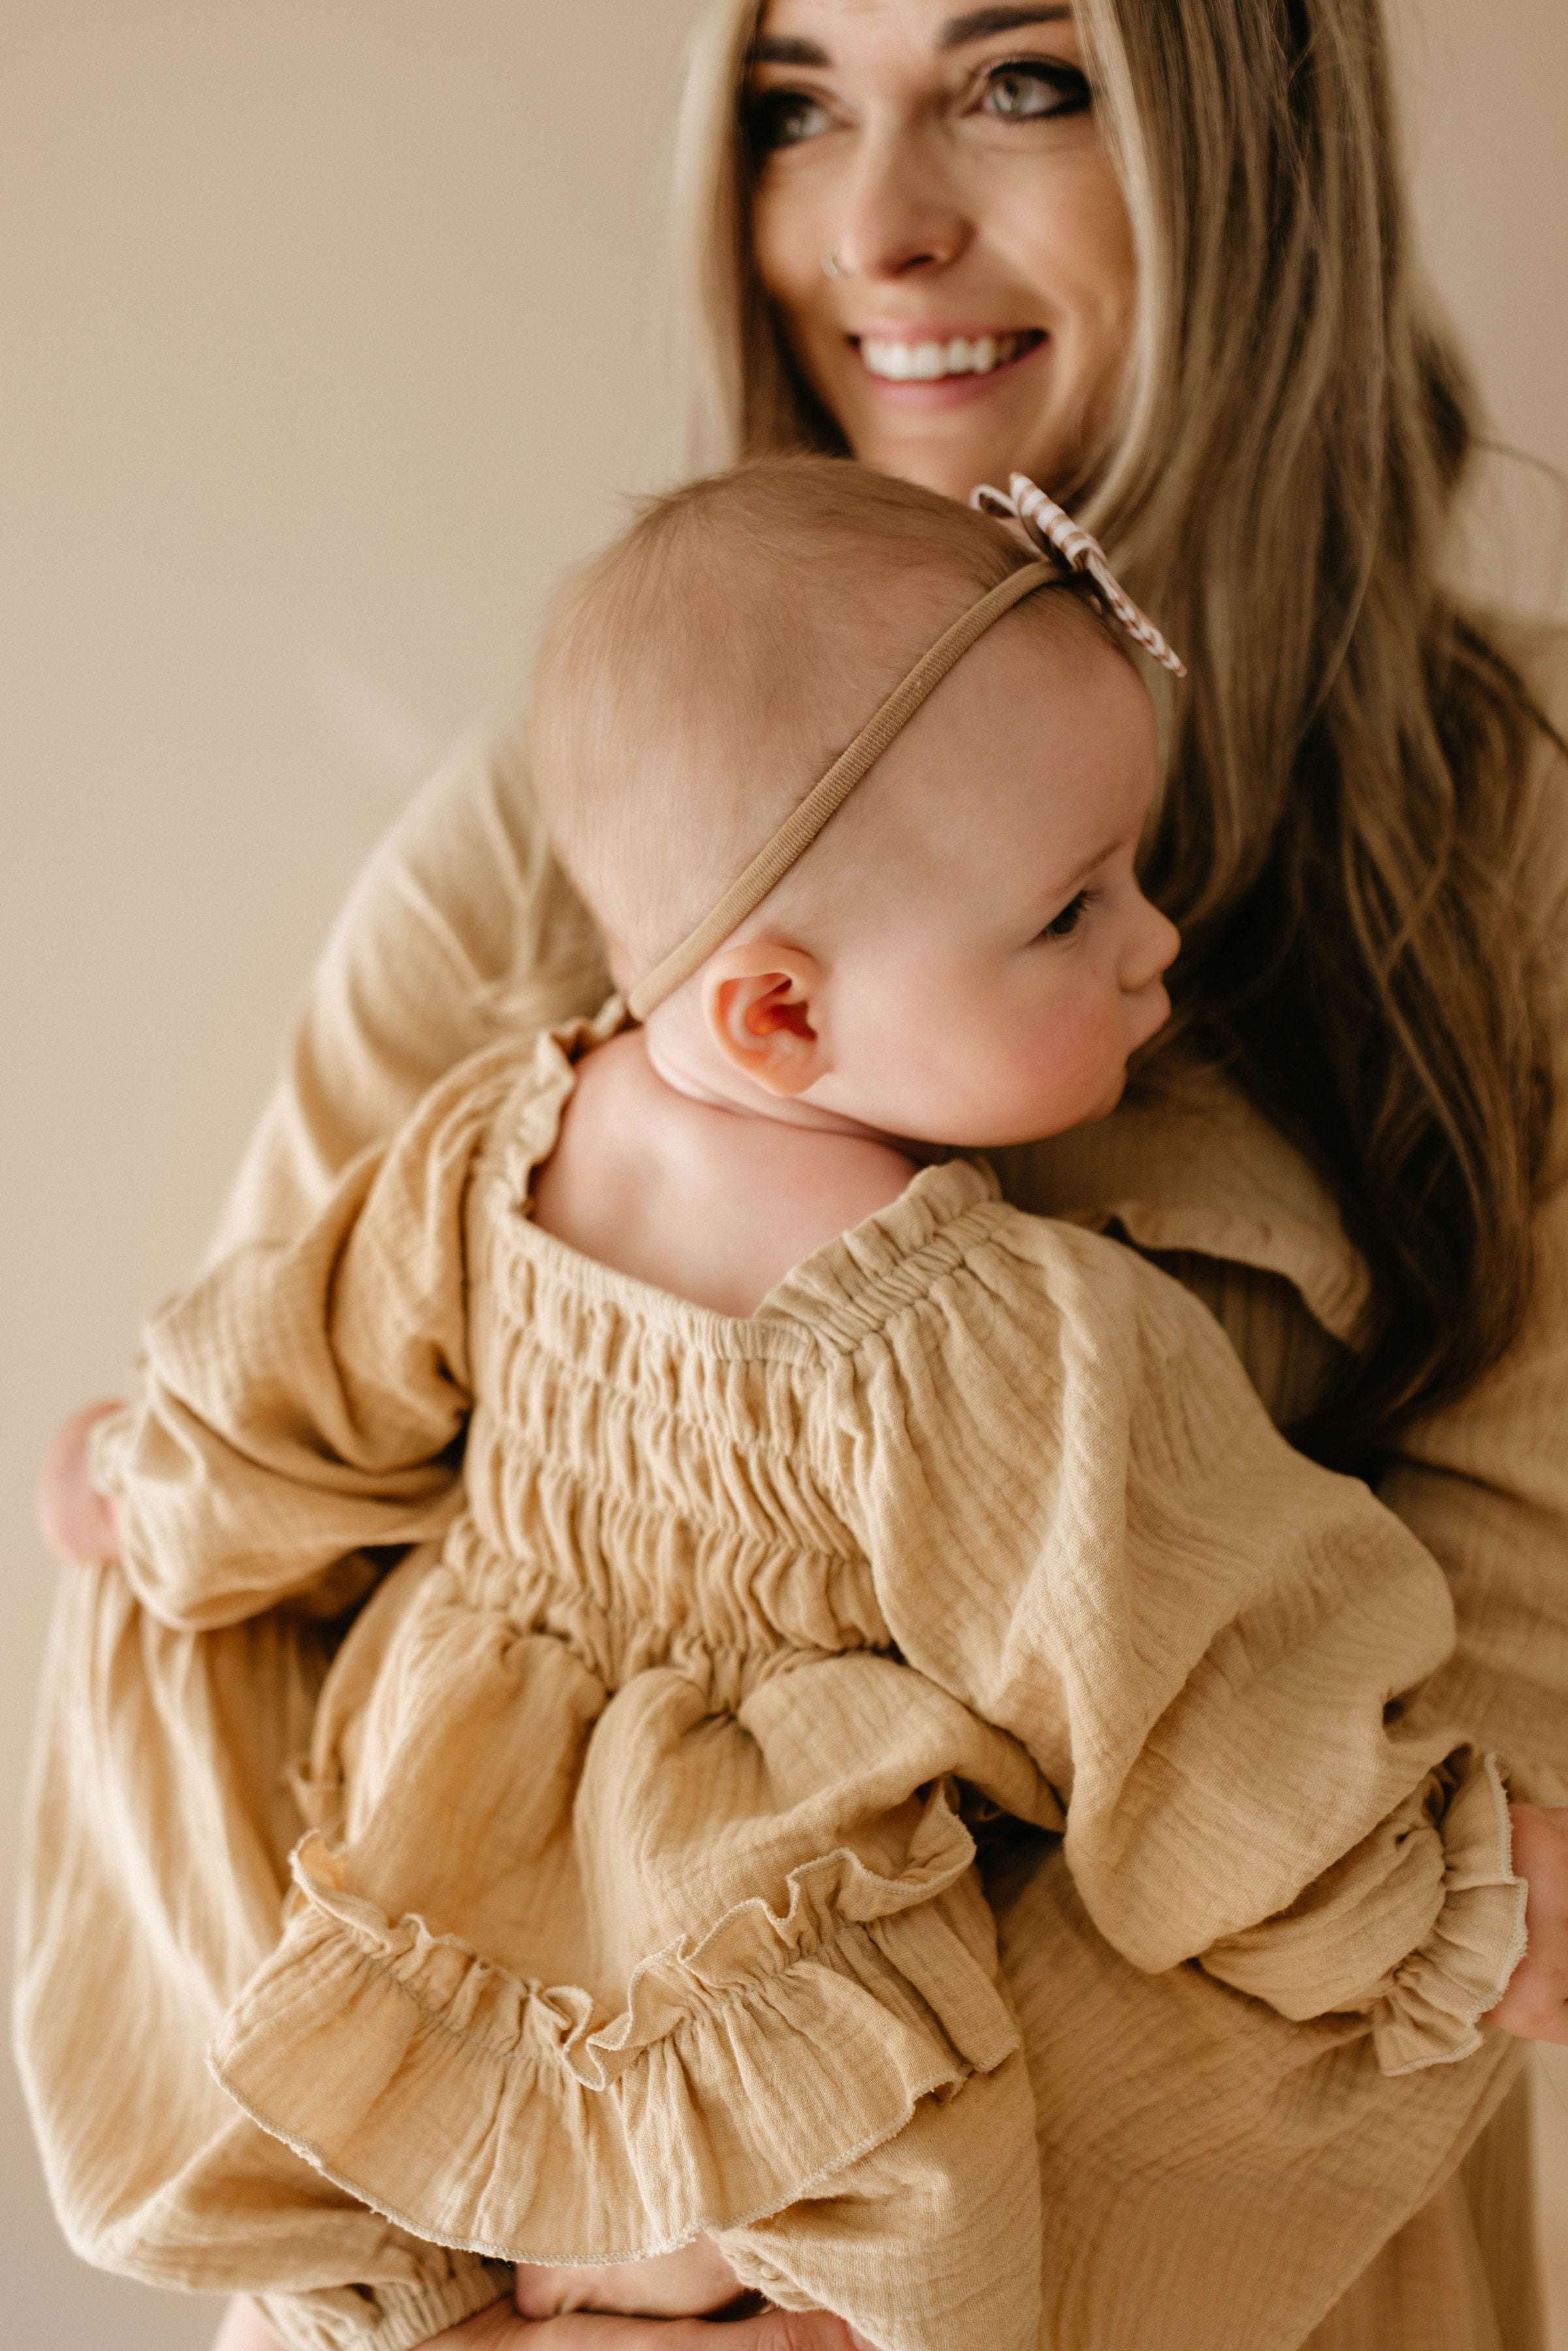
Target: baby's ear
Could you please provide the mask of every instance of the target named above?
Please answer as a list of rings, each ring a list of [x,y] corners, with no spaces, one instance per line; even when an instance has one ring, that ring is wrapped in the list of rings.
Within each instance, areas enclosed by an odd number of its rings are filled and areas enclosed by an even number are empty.
[[[823,975],[815,958],[808,953],[770,937],[723,946],[711,960],[702,977],[702,1010],[711,1039],[734,1068],[767,1092],[783,1098],[803,1094],[826,1072],[829,1065],[818,1029]]]

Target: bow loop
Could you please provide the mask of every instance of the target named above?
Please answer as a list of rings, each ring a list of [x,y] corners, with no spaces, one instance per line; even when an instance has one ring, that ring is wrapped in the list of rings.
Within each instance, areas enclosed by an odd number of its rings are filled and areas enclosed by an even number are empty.
[[[1098,542],[1027,476],[1014,472],[1007,494],[983,483],[971,493],[970,505],[999,518],[1015,521],[1042,551],[1069,570],[1084,573],[1092,580],[1102,603],[1127,633],[1167,670],[1179,676],[1187,675],[1186,666],[1160,632],[1120,587]]]

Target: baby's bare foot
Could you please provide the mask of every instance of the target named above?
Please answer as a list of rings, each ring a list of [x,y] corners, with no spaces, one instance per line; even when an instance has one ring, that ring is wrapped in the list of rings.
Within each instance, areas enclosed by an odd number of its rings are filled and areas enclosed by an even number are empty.
[[[711,2238],[702,2236],[669,2253],[622,2263],[577,2267],[520,2264],[515,2273],[514,2304],[520,2314],[535,2321],[578,2310],[661,2317],[705,2314],[723,2308],[742,2292],[741,2284]]]

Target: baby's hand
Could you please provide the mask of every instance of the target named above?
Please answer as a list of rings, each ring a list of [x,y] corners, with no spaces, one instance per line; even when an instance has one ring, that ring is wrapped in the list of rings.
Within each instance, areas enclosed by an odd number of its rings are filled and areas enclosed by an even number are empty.
[[[1502,1997],[1484,2021],[1519,2037],[1568,2045],[1568,1808],[1549,1809],[1527,1804],[1511,1805],[1514,1868],[1527,1882],[1527,1949]]]
[[[51,1550],[67,1563],[88,1564],[119,1556],[119,1538],[113,1503],[92,1489],[88,1473],[88,1442],[93,1425],[119,1408],[117,1400],[110,1399],[82,1407],[61,1426],[46,1457],[37,1491],[36,1505],[40,1527]]]
[[[515,2271],[514,2306],[522,2316],[536,2321],[576,2311],[660,2317],[696,2316],[722,2310],[742,2292],[740,2283],[711,2237],[701,2236],[671,2252],[638,2261],[591,2267],[555,2267],[520,2263]]]

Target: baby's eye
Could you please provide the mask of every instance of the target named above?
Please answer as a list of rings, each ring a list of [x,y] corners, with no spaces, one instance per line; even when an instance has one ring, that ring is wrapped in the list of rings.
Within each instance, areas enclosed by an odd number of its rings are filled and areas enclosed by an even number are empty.
[[[828,125],[828,111],[819,99],[802,90],[769,89],[752,93],[745,104],[745,124],[750,152],[757,160],[783,147],[795,144],[817,136]]]
[[[1087,888],[1079,892],[1061,911],[1044,925],[1038,936],[1043,939],[1062,939],[1070,937],[1076,929],[1084,914],[1092,904],[1096,893]]]
[[[1050,60],[1024,58],[1002,61],[985,75],[981,110],[1008,120],[1034,120],[1074,115],[1089,110],[1093,94],[1086,76],[1075,68]]]

